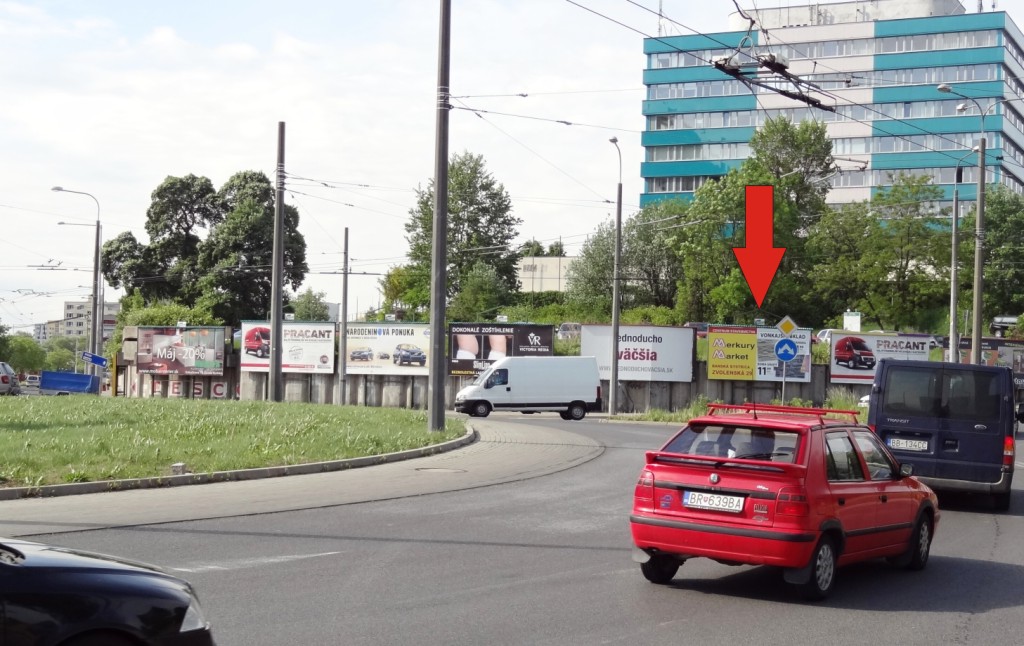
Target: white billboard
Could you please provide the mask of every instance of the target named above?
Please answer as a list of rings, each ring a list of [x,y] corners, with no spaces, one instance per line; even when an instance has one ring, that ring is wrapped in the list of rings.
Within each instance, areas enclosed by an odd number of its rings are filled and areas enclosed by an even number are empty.
[[[305,322],[283,321],[282,326],[282,372],[295,373],[334,374],[335,364],[336,324],[331,322]],[[240,366],[242,371],[269,372],[271,335],[271,323],[264,321],[242,321],[240,345]]]
[[[933,337],[917,335],[892,335],[872,334],[838,330],[832,332],[830,355],[830,382],[836,384],[869,384],[873,383],[878,361],[883,358],[889,358],[905,360],[929,360],[931,349],[940,345]]]
[[[620,326],[617,346],[618,358],[618,381],[647,381],[694,382],[695,329],[680,327],[626,325]],[[611,325],[583,325],[580,334],[582,356],[596,356],[601,380],[610,380],[611,374],[612,329]]]
[[[346,327],[346,374],[425,375],[429,374],[429,323],[405,323],[349,322]]]

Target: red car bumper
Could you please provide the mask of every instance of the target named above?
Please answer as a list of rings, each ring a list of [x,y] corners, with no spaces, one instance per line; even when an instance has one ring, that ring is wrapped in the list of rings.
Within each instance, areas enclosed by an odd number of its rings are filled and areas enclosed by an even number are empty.
[[[818,532],[764,528],[754,528],[689,522],[635,514],[630,517],[631,530],[634,543],[640,549],[651,549],[688,557],[703,557],[724,561],[755,565],[768,565],[791,568],[806,566],[819,538]]]

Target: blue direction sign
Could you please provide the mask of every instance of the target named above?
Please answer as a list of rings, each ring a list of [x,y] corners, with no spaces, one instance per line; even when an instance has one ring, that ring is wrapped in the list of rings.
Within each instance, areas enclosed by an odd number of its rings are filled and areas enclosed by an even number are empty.
[[[788,338],[782,338],[775,345],[774,350],[776,357],[780,360],[788,363],[796,358],[798,352],[796,343],[792,340]]]
[[[96,355],[87,351],[82,351],[82,359],[85,361],[101,367],[106,368],[108,364],[108,360],[104,357]]]

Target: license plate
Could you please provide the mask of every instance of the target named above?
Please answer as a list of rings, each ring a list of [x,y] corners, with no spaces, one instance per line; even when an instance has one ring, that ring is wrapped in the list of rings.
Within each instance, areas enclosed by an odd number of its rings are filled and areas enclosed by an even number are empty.
[[[736,496],[694,491],[684,491],[683,505],[687,507],[716,510],[738,513],[743,511],[744,498],[740,496]]]
[[[888,442],[889,448],[913,451],[928,451],[928,442],[925,440],[917,440],[889,437]]]

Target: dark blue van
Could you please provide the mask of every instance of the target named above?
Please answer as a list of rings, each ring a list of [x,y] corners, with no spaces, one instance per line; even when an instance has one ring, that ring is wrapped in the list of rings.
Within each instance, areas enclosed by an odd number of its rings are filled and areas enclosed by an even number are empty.
[[[890,359],[884,358],[878,364],[870,398],[868,423],[901,463],[912,464],[914,475],[936,490],[982,493],[991,495],[997,510],[1009,509],[1011,485],[1014,468],[1016,423],[1024,419],[1024,407],[1015,410],[1013,373],[1010,368],[966,364]]]

